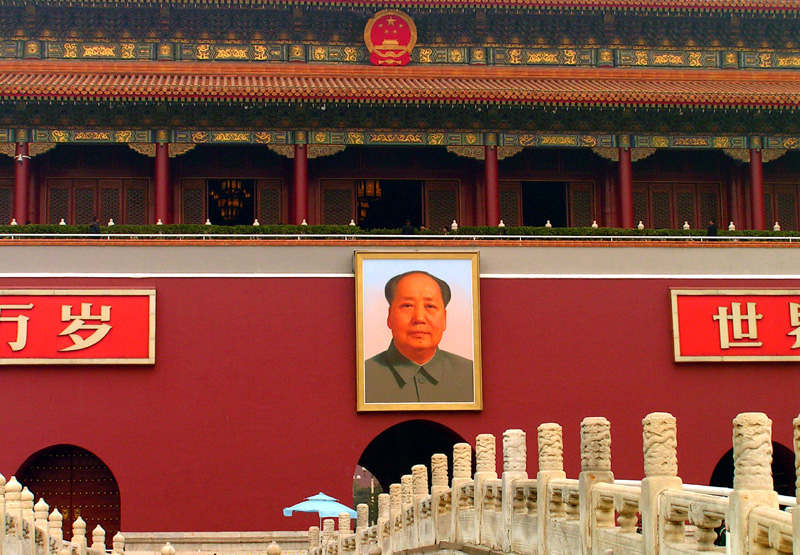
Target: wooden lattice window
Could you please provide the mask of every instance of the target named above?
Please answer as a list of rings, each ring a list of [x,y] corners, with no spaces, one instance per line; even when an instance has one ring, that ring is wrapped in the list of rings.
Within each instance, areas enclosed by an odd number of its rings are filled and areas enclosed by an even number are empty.
[[[281,210],[282,206],[281,199],[281,180],[259,180],[257,183],[257,217],[262,225],[272,225],[281,223]]]
[[[123,223],[121,216],[121,195],[122,189],[121,183],[114,187],[100,187],[100,202],[99,219],[100,223],[104,225],[112,219],[116,223]]]
[[[635,186],[632,193],[633,201],[634,222],[636,225],[640,221],[647,224],[649,220],[648,215],[648,206],[649,206],[646,186]]]
[[[201,224],[205,223],[206,213],[205,203],[206,199],[206,186],[204,180],[196,180],[183,180],[181,188],[182,193],[181,204],[182,223],[189,224]]]
[[[51,224],[58,224],[60,220],[71,221],[70,216],[70,188],[67,186],[51,186],[49,188],[47,214],[47,222]]]
[[[500,217],[506,226],[518,226],[520,219],[520,184],[517,182],[500,183],[499,197],[500,209]]]
[[[429,229],[439,231],[445,227],[449,228],[453,221],[459,221],[458,192],[458,182],[426,182],[425,185],[425,220]]]
[[[764,185],[765,197],[765,218],[768,229],[772,229],[772,225],[777,221],[780,225],[782,230],[793,231],[798,229],[798,185],[786,184]]]
[[[764,197],[765,217],[765,221],[768,227],[770,227],[772,223],[776,221],[774,217],[773,203],[774,197],[771,189],[767,191],[765,188]]]
[[[320,214],[322,224],[331,225],[345,225],[355,218],[355,184],[353,180],[340,180],[332,179],[330,180],[322,180],[320,184],[321,188],[320,201],[321,199],[321,207]]]
[[[691,228],[696,228],[695,207],[696,194],[694,187],[688,189],[681,187],[676,190],[675,195],[675,202],[676,220],[673,225],[680,229],[687,222]]]
[[[13,180],[0,180],[0,225],[4,225],[9,223],[13,216]]]
[[[712,220],[719,225],[725,224],[721,220],[720,215],[719,200],[719,191],[701,186],[698,189],[700,212],[700,220],[698,223],[698,227],[706,226]]]
[[[572,227],[590,227],[594,220],[593,191],[593,184],[589,183],[569,183],[569,208],[570,220],[569,225]]]
[[[126,185],[125,190],[125,218],[124,223],[131,225],[144,225],[148,223],[147,211],[148,207],[147,199],[148,197],[148,191],[146,187],[142,186],[130,186]]]

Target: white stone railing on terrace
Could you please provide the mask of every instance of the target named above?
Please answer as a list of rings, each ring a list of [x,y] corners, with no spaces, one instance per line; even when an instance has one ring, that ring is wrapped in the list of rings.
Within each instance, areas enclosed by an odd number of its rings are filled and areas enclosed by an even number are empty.
[[[498,477],[495,467],[495,437],[481,434],[476,439],[476,474],[471,475],[471,447],[465,443],[455,445],[453,452],[453,477],[448,485],[446,455],[438,454],[432,457],[432,488],[428,488],[428,473],[425,465],[418,465],[386,494],[380,494],[377,525],[367,526],[367,505],[359,505],[355,534],[350,529],[350,518],[342,514],[337,532],[333,520],[324,520],[322,532],[318,527],[309,528],[310,555],[385,555],[457,550],[472,554],[492,551],[522,555],[693,555],[704,552],[744,555],[800,554],[800,518],[793,520],[794,508],[781,510],[771,477],[771,421],[762,413],[742,413],[733,421],[734,489],[727,495],[713,495],[685,490],[677,472],[676,419],[667,413],[651,413],[643,421],[644,479],[637,485],[615,483],[611,468],[610,423],[604,418],[585,418],[581,425],[581,472],[578,479],[568,479],[563,470],[562,428],[556,424],[544,424],[538,427],[538,473],[530,479],[526,469],[526,433],[521,430],[507,430],[503,435],[503,473]],[[795,453],[800,462],[800,417],[794,420]],[[724,547],[716,544],[721,526],[726,530]]]
[[[0,528],[0,555],[105,555],[109,553],[120,555],[124,554],[124,536],[119,533],[114,536],[112,550],[108,551],[105,544],[105,530],[99,524],[92,532],[92,544],[88,546],[86,534],[86,523],[79,517],[72,523],[72,541],[64,541],[62,532],[63,516],[55,508],[51,513],[46,502],[41,498],[34,506],[34,494],[12,477],[7,484],[4,477],[0,474],[0,521],[6,524]]]

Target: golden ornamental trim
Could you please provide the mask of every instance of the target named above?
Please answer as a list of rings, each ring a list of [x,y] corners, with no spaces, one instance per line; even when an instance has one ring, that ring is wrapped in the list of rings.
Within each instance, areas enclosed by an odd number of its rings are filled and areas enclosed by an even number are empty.
[[[591,150],[599,156],[611,161],[618,162],[619,160],[619,152],[618,148],[612,147],[596,147]],[[635,162],[647,158],[656,152],[657,148],[644,147],[639,148],[631,148],[631,162]]]
[[[29,143],[28,148],[29,152],[29,156],[34,157],[41,154],[48,152],[56,147],[56,143],[43,142],[41,143]]]
[[[187,153],[195,148],[196,146],[195,144],[187,143],[169,143],[169,157],[173,158]]]
[[[46,152],[52,149],[56,146],[55,143],[28,143],[28,156],[33,157]],[[3,154],[13,158],[16,154],[16,143],[0,143],[0,154]]]
[[[3,154],[13,158],[16,153],[16,143],[0,143],[0,154]]]
[[[750,162],[750,149],[723,149],[724,153],[735,160],[746,163]],[[784,149],[766,149],[761,151],[762,153],[762,163],[767,163],[781,157],[788,151]]]
[[[156,154],[156,143],[128,143],[129,147],[138,153],[149,157],[154,158]],[[196,144],[186,143],[171,143],[168,145],[169,157],[172,158],[182,155],[190,151],[196,147]]]
[[[155,157],[156,148],[154,143],[128,143],[128,145],[131,149],[140,154],[150,157]]]
[[[485,146],[447,146],[447,151],[459,156],[471,158],[478,160],[485,160]],[[512,157],[520,153],[523,149],[523,147],[515,146],[498,146],[497,149],[497,156],[498,160]]]
[[[344,145],[306,145],[307,151],[307,158],[310,159],[334,155],[345,150],[346,146]],[[284,157],[294,159],[294,145],[268,145],[268,148],[277,154]]]

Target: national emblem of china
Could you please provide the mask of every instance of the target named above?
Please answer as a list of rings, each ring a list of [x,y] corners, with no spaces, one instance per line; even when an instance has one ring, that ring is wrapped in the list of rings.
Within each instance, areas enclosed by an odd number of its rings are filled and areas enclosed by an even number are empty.
[[[410,63],[410,55],[416,43],[417,35],[416,27],[411,17],[400,11],[392,9],[387,9],[379,12],[370,19],[365,27],[364,36],[365,42],[370,54],[370,62],[374,65],[394,65],[401,66]]]

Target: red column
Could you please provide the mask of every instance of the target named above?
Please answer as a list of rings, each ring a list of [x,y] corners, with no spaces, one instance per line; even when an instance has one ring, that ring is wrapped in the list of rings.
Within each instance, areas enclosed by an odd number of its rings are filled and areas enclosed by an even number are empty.
[[[738,167],[736,172],[737,186],[737,210],[738,222],[734,222],[738,229],[743,230],[748,229],[748,216],[745,190],[744,165]]]
[[[619,147],[618,180],[619,194],[620,214],[619,219],[621,228],[631,228],[635,227],[633,209],[632,182],[632,171],[631,152],[629,148],[625,147]]]
[[[29,146],[27,142],[16,143],[15,155],[14,190],[14,206],[13,217],[20,226],[28,221],[28,197],[30,186],[30,167]],[[10,222],[0,222],[4,226]]]
[[[164,224],[173,223],[170,214],[170,194],[169,171],[169,144],[164,142],[156,143],[155,168],[155,213],[156,223],[159,219]]]
[[[763,181],[763,169],[762,154],[760,149],[751,148],[750,151],[751,203],[752,217],[752,227],[756,230],[766,230]]]
[[[307,145],[303,144],[294,144],[294,225],[300,225],[303,220],[308,220],[308,188]]]
[[[485,172],[485,192],[486,226],[495,226],[499,225],[500,219],[499,192],[497,147],[493,145],[485,145],[485,162],[484,166]]]

